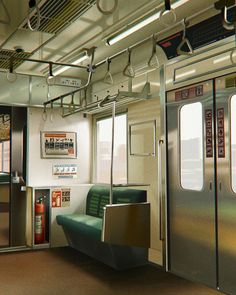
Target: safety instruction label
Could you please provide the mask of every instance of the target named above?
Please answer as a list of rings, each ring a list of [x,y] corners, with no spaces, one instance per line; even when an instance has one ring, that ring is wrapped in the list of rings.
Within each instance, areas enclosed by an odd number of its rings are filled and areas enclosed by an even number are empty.
[[[62,199],[62,191],[59,189],[55,190],[53,190],[52,193],[52,208],[59,208],[61,207]]]
[[[62,207],[70,207],[70,197],[71,191],[70,193],[70,188],[63,188],[62,191]]]
[[[179,101],[188,99],[192,99],[198,97],[203,96],[204,92],[203,89],[203,85],[199,85],[194,87],[184,89],[179,91],[175,92],[175,101]]]
[[[224,158],[225,156],[225,138],[224,121],[224,108],[220,108],[218,109],[217,110],[217,122],[218,146],[218,157],[220,158]]]
[[[207,109],[205,112],[205,117],[206,135],[206,157],[209,158],[213,157],[213,137],[212,130],[213,132],[212,123],[212,115],[213,117],[212,111],[211,109]]]

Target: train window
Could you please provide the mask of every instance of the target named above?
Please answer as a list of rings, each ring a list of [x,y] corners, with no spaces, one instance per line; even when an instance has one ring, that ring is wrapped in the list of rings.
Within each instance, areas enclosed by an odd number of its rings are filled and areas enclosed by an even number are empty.
[[[97,131],[96,154],[96,179],[98,183],[110,183],[110,175],[111,153],[112,118],[108,118],[97,121]],[[113,168],[114,174],[114,183],[127,183],[127,115],[125,114],[115,116],[115,129],[114,152],[114,164]]]
[[[236,192],[236,95],[233,95],[231,99],[231,183],[233,191]]]
[[[182,107],[180,111],[180,156],[181,184],[182,188],[192,190],[201,190],[203,187],[203,171],[204,173],[203,164],[203,123],[202,104],[199,102],[196,103],[188,104]]]
[[[0,171],[3,172],[9,173],[10,169],[10,141],[2,141],[0,144]]]

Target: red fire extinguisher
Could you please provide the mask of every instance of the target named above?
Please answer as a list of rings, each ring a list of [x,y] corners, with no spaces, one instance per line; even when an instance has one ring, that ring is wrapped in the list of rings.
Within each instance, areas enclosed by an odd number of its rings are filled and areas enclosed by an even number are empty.
[[[45,239],[45,210],[44,197],[42,197],[37,200],[35,204],[35,244],[39,244],[44,243]]]

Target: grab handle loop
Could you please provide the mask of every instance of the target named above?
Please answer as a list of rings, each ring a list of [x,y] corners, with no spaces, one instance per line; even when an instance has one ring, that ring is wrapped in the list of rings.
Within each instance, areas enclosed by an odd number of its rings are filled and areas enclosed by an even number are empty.
[[[81,105],[82,107],[86,107],[87,105],[87,88],[85,88],[84,91],[84,97],[82,98]]]
[[[53,106],[53,102],[51,102],[51,103],[50,107],[51,106],[50,119],[51,123],[53,123],[54,119]]]
[[[101,3],[101,0],[97,0],[97,8],[102,14],[107,15],[114,13],[114,12],[116,9],[118,5],[118,0],[114,0],[114,4],[112,8],[109,10],[104,10],[101,6],[100,1]]]
[[[165,0],[165,5],[163,9],[161,10],[159,19],[160,21],[163,25],[168,27],[169,26],[174,25],[172,24],[176,23],[177,17],[174,9],[171,8],[171,5],[170,0]],[[168,14],[172,15],[172,19],[169,21],[168,22],[164,19],[166,19],[165,15]]]
[[[131,60],[131,54],[132,52],[130,48],[128,48],[128,62],[126,66],[123,71],[123,75],[130,78],[134,78],[135,76],[135,72],[132,65]]]
[[[40,28],[41,22],[41,16],[39,7],[38,2],[38,0],[35,0],[35,3],[32,4],[34,4],[36,4],[31,6],[30,1],[29,4],[29,8],[28,17],[27,21],[28,27],[31,31],[36,31]],[[36,24],[34,28],[32,25],[30,19],[30,10],[34,6],[35,6],[36,10],[37,17],[36,22]]]
[[[227,30],[233,30],[235,27],[234,22],[230,22],[228,19],[228,11],[230,7],[235,6],[235,0],[218,0],[214,5],[214,6],[216,10],[220,10],[221,12],[222,19],[222,23],[223,27]]]
[[[70,112],[73,108],[73,111],[75,109],[74,98],[74,93],[72,93],[71,97],[71,101],[69,105],[69,110]]]
[[[154,34],[153,35],[153,41],[152,54],[148,62],[148,66],[154,68],[159,68],[160,66],[160,65],[157,54],[156,47],[156,38]]]
[[[63,115],[64,113],[64,107],[63,102],[63,98],[61,98],[60,105],[60,114]]]
[[[226,5],[222,11],[223,17],[223,22],[222,20],[223,27],[227,30],[233,30],[235,28],[235,24],[229,21],[228,18],[228,8]]]
[[[110,71],[110,67],[111,61],[108,57],[107,62],[107,71],[104,78],[104,83],[111,85],[113,84],[113,80],[112,75]]]
[[[194,51],[191,44],[189,40],[186,36],[186,32],[187,26],[186,19],[183,19],[182,23],[183,27],[183,33],[182,40],[178,46],[177,49],[177,54],[180,55],[191,55],[195,52]],[[187,46],[187,51],[183,49],[185,45],[186,48]]]
[[[44,122],[45,121],[47,120],[47,114],[46,105],[44,105],[44,108],[42,116]]]
[[[7,81],[12,83],[16,81],[17,79],[17,75],[14,71],[13,59],[12,56],[9,60],[9,70],[6,74],[6,77]]]

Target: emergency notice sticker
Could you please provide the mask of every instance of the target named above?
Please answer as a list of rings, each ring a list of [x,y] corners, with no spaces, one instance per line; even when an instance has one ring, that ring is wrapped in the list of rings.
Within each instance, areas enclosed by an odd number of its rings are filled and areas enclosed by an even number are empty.
[[[224,158],[225,156],[225,138],[224,121],[224,108],[220,108],[218,109],[217,110],[217,125],[218,149],[218,157],[220,158]]]
[[[212,125],[212,111],[211,109],[207,109],[205,112],[205,116],[206,140],[206,157],[209,158],[213,157],[213,145],[212,130],[213,132]]]

